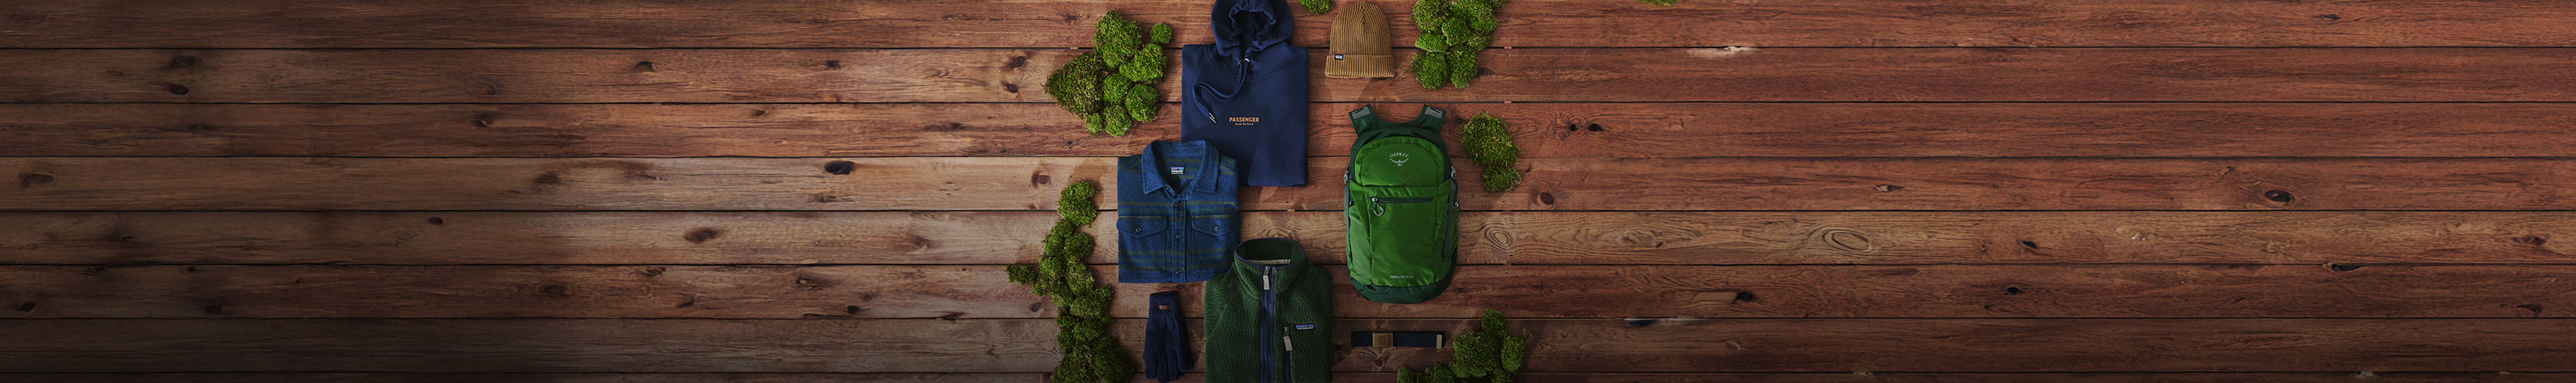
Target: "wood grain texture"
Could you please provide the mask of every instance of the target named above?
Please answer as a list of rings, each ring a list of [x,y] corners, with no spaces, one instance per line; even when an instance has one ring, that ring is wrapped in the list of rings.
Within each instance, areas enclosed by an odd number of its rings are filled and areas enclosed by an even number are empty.
[[[723,5],[648,1],[431,1],[319,5],[283,0],[172,4],[84,0],[19,1],[0,8],[0,15],[33,21],[0,33],[0,47],[441,47],[1043,47],[1091,45],[1089,25],[1105,10],[1115,9],[1140,21],[1173,23],[1184,42],[1207,42],[1207,3],[1189,1],[960,1],[928,6],[897,0],[728,2]],[[1630,3],[1577,0],[1514,1],[1498,13],[1504,26],[1496,41],[1504,46],[2469,46],[2576,45],[2566,9],[2548,1],[2296,2],[2242,2],[2218,0],[2161,0],[2112,3],[2053,1],[2002,4],[1973,2],[1896,2],[1849,0],[1770,3],[1712,2],[1661,7]],[[1324,47],[1331,17],[1297,12],[1296,45]],[[1398,42],[1415,35],[1405,7],[1388,6]]]
[[[2349,383],[2357,380],[2398,383],[2491,383],[2560,382],[2574,377],[2562,373],[2462,372],[2384,372],[2362,373],[2324,372],[2292,373],[1906,373],[1902,372],[1828,373],[1530,373],[1516,375],[1516,381],[1538,383],[1958,383],[1970,382],[2011,383],[2089,382],[2104,383],[2225,383],[2254,382],[2289,383]],[[46,374],[0,373],[0,381],[122,383],[432,382],[469,381],[499,383],[648,383],[673,382],[785,383],[864,382],[891,383],[1004,382],[1039,383],[1047,381],[1044,373],[518,373],[425,374],[421,373],[75,373]],[[1393,373],[1350,372],[1334,374],[1331,381],[1357,383],[1395,383]],[[1174,382],[1203,383],[1205,374],[1190,371]],[[1133,383],[1157,382],[1140,374]]]
[[[352,382],[433,383],[471,382],[484,383],[813,383],[840,382],[877,383],[1047,383],[1048,379],[1044,373],[49,373],[0,373],[0,382],[169,383],[281,383],[304,382],[329,383]],[[1352,379],[1366,381],[1357,372]],[[2278,374],[2287,377],[2298,377],[2290,374]]]
[[[2576,234],[2576,213],[2546,212],[1470,212],[1462,215],[1460,264],[1659,264],[1692,265],[1789,264],[2217,264],[2565,263],[2576,245],[2562,239]],[[162,212],[66,213],[0,212],[0,264],[351,264],[368,265],[559,264],[1034,264],[1040,239],[1056,218],[1053,212]],[[1337,212],[1253,212],[1243,215],[1244,236],[1296,238],[1316,263],[1337,264],[1344,260],[1344,218]],[[1106,214],[1086,231],[1100,241],[1091,263],[1114,264],[1117,234]]]
[[[1414,305],[1390,305],[1338,297],[1332,313],[1340,318],[1473,318],[1488,307],[1515,318],[2004,318],[2049,317],[2124,318],[2363,318],[2572,317],[2576,306],[2576,267],[2519,265],[2401,266],[2342,264],[2285,266],[2231,265],[1657,266],[1464,266],[1442,298]],[[0,266],[0,318],[710,318],[743,319],[852,318],[884,319],[1051,318],[1055,307],[1007,280],[1002,266],[813,266],[809,267],[587,266],[178,266],[130,267]],[[1144,319],[1146,296],[1166,287],[1158,284],[1118,284],[1112,316]],[[1336,278],[1335,297],[1357,296],[1344,278]],[[1197,285],[1180,285],[1185,302],[1199,302]],[[1102,266],[1093,271],[1104,278],[1117,275],[1117,268]],[[1184,314],[1198,316],[1199,305],[1189,304]]]
[[[1080,130],[1078,119],[1050,104],[406,105],[0,104],[0,137],[0,153],[12,156],[401,156],[427,157],[698,156],[1133,156],[1149,141],[1179,138],[1177,119],[1157,119],[1125,137],[1094,136]],[[2575,143],[2576,104],[2134,103],[1953,104],[1542,103],[1538,104],[1437,104],[1459,115],[1489,113],[1510,123],[1525,157],[1661,158],[1692,157],[2560,157]],[[1366,103],[1317,103],[1310,105],[1309,155],[1344,156],[1354,138],[1345,113]],[[1415,115],[1412,105],[1378,105],[1398,120]]]
[[[2008,371],[2042,372],[2451,371],[2562,372],[2576,352],[2576,327],[2561,319],[1638,319],[1634,320],[1520,320],[1512,326],[1533,338],[1527,372],[1828,372],[1885,371],[1943,372]],[[951,371],[1042,372],[1053,369],[1057,354],[1046,347],[1056,325],[1049,320],[208,320],[101,319],[97,320],[12,320],[0,331],[0,370],[58,372],[180,372],[293,371],[323,364],[345,372],[947,372]],[[1426,349],[1363,350],[1337,351],[1336,372],[1390,371],[1395,367],[1448,359]],[[1457,320],[1342,320],[1332,329],[1464,330],[1472,323]],[[1141,344],[1142,320],[1122,320],[1114,328],[1131,350]],[[2013,349],[2013,358],[1993,357],[2001,349]]]
[[[17,187],[0,187],[0,210],[1048,210],[1063,184],[1077,180],[1113,180],[1115,159],[998,157],[801,159],[729,158],[657,159],[155,158],[20,157],[0,159],[0,174],[16,173]],[[2537,210],[2576,208],[2576,161],[2564,159],[2097,159],[1844,159],[1722,158],[1631,161],[1608,159],[1538,158],[1519,161],[1527,176],[1520,187],[1503,193],[1462,192],[1461,203],[1469,210]],[[1241,197],[1247,210],[1339,210],[1341,194],[1329,186],[1247,188]],[[1309,185],[1337,184],[1341,161],[1309,160]],[[1460,185],[1477,185],[1474,171],[1461,171]]]
[[[1410,78],[1363,80],[1312,79],[1310,101],[1424,102],[1565,101],[1569,102],[1796,101],[1936,102],[1941,101],[2282,101],[2385,102],[2576,101],[2576,66],[2576,48],[2228,49],[2085,48],[1875,49],[1766,49],[1571,48],[1492,50],[1478,59],[1488,73],[1466,89],[1424,90]],[[0,60],[0,102],[514,103],[683,102],[724,103],[793,102],[1045,102],[1044,77],[1079,51],[1063,49],[567,50],[18,50]],[[1162,82],[1166,101],[1179,101],[1183,84],[1176,79]]]

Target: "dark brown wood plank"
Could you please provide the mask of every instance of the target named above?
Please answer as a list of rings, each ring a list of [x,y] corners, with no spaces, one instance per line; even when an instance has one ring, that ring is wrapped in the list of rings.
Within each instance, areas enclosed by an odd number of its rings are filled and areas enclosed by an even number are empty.
[[[1450,292],[1431,302],[1401,306],[1338,298],[1332,313],[1341,318],[1472,318],[1488,307],[1523,318],[1693,317],[1698,318],[1993,318],[2046,317],[2130,318],[2307,317],[2352,318],[2571,317],[2576,306],[2576,267],[2524,265],[2363,266],[2359,265],[2074,265],[1800,266],[1545,266],[1462,266]],[[1,318],[706,318],[751,319],[836,318],[1049,318],[1055,313],[1045,300],[1007,281],[1002,266],[813,266],[807,267],[591,266],[171,266],[139,267],[0,266]],[[1157,284],[1120,284],[1116,317],[1145,318],[1145,296],[1165,287]],[[1335,297],[1356,297],[1344,278],[1336,278]],[[1185,301],[1198,302],[1196,285],[1182,285]],[[1094,274],[1115,277],[1116,268],[1102,266]],[[1200,307],[1183,305],[1192,316]]]
[[[17,187],[0,187],[0,210],[1048,210],[1063,184],[1077,180],[1098,180],[1114,190],[1114,159],[993,157],[802,159],[732,158],[653,159],[171,158],[22,157],[0,159],[0,174],[17,174]],[[1835,159],[1723,158],[1650,160],[1539,158],[1520,161],[1528,174],[1522,186],[1504,193],[1462,192],[1460,201],[1470,210],[2377,210],[2539,210],[2576,208],[2576,159],[2049,159]],[[1341,193],[1327,185],[1290,188],[1247,188],[1242,198],[1248,210],[1327,210],[1341,207]],[[1309,162],[1309,185],[1338,183],[1341,162],[1318,159]],[[850,174],[829,173],[833,161],[848,161]],[[1478,185],[1474,171],[1461,171],[1460,185]]]
[[[2457,383],[2560,382],[2574,377],[2559,373],[2427,373],[2423,372],[2375,373],[2312,372],[2308,373],[1904,373],[1874,372],[1865,374],[1845,373],[1528,373],[1516,375],[1516,381],[1538,383],[1912,383],[1973,382],[2014,383],[2088,382],[2107,383],[2216,383],[2257,382],[2288,383],[2348,383],[2356,380],[2397,383]],[[0,373],[0,381],[123,383],[262,383],[297,382],[444,382],[465,381],[499,383],[641,383],[670,382],[795,383],[858,382],[1014,382],[1039,383],[1047,381],[1044,373],[645,373],[479,373],[452,374],[382,373],[77,373],[47,374]],[[1394,383],[1394,373],[1351,372],[1334,374],[1333,382]],[[1206,375],[1190,371],[1174,382],[1201,383]],[[1158,382],[1140,374],[1135,383]]]
[[[402,383],[438,383],[461,382],[494,383],[687,383],[719,382],[728,383],[823,383],[840,382],[885,383],[1044,383],[1049,381],[1044,373],[663,373],[285,373],[260,372],[248,373],[0,373],[0,382],[171,383],[397,382]],[[1353,379],[1365,381],[1364,375],[1392,375],[1352,373]],[[2299,377],[2291,374],[2265,374],[2261,376]]]
[[[2576,352],[2576,327],[2561,319],[1639,319],[1635,320],[1520,320],[1512,325],[1533,337],[1528,372],[1833,372],[1876,371],[1959,372],[1992,371],[2069,372],[2395,371],[2563,372]],[[1046,372],[1055,366],[1056,353],[1048,348],[1056,325],[1048,320],[206,320],[10,320],[0,332],[0,370],[31,372],[170,372],[299,371],[321,366],[344,372]],[[1340,354],[1337,372],[1390,371],[1396,365],[1447,359],[1427,349],[1362,349]],[[1334,330],[1463,330],[1472,323],[1458,320],[1344,320],[1331,324]],[[1141,320],[1124,320],[1115,328],[1131,349],[1140,344]],[[1997,349],[2015,350],[2012,358],[1993,357]]]
[[[393,264],[631,264],[1020,263],[1036,261],[1039,238],[1056,218],[1053,212],[651,212],[519,213],[497,212],[367,213],[18,213],[0,213],[0,249],[12,254],[4,262],[45,264],[266,263]],[[1105,222],[1090,230],[1114,242],[1114,231]],[[1114,263],[1114,256],[1105,250],[1098,259]]]
[[[1461,264],[1863,264],[2022,263],[2225,264],[2565,263],[2576,245],[2562,239],[2576,232],[2576,213],[2552,212],[1529,212],[1470,212],[1462,215]],[[0,212],[0,248],[11,255],[0,263],[43,264],[977,264],[1034,263],[1041,238],[1056,218],[1053,212],[330,212],[326,213],[194,212],[50,213]],[[1337,212],[1253,212],[1243,215],[1245,236],[1297,238],[1318,263],[1341,264],[1344,252],[1344,218]],[[1101,241],[1091,263],[1115,263],[1116,233],[1106,217],[1085,231]]]
[[[1115,9],[1142,21],[1173,23],[1185,42],[1207,41],[1208,5],[1202,1],[962,1],[930,6],[896,0],[816,1],[746,1],[711,4],[640,1],[429,1],[320,5],[281,0],[211,2],[48,0],[14,2],[0,9],[0,16],[29,21],[0,33],[0,46],[23,47],[816,47],[1089,46],[1090,23],[1104,10]],[[1705,2],[1662,7],[1626,2],[1533,0],[1513,2],[1498,14],[1505,26],[1496,43],[1509,46],[2453,46],[2576,45],[2567,9],[2547,1],[2447,1],[2334,3],[2159,0],[2110,3],[2059,1],[2002,4],[1971,2],[1897,2],[1850,0],[1769,3]],[[1324,47],[1331,17],[1296,11],[1298,45]],[[1414,35],[1403,4],[1386,5],[1400,40]]]
[[[1575,102],[1786,101],[1938,102],[1943,101],[2369,101],[2375,102],[2576,101],[2576,69],[2561,64],[2576,60],[2576,48],[2231,49],[2083,48],[2049,49],[1764,49],[1571,48],[1493,50],[1479,57],[1488,73],[1467,89],[1424,90],[1409,78],[1362,80],[1313,79],[1313,101],[1424,102],[1567,101]],[[18,50],[0,60],[0,102],[527,103],[640,102],[1044,102],[1043,77],[1079,51],[1065,49],[535,50]],[[1163,81],[1165,99],[1179,101],[1181,80]]]
[[[1079,129],[1079,121],[1051,104],[393,105],[0,104],[0,137],[0,152],[13,156],[651,156],[1115,156],[1135,154],[1147,141],[1178,139],[1177,119],[1157,119],[1125,137],[1093,136]],[[1963,156],[1968,157],[2557,157],[2576,144],[2576,133],[2568,130],[2576,104],[2352,104],[2334,103],[1942,104],[1541,103],[1537,104],[1440,104],[1458,114],[1490,113],[1511,123],[1525,157],[1707,157],[1714,156],[1867,157]],[[1353,137],[1345,113],[1364,103],[1311,104],[1310,156],[1343,156]],[[1388,104],[1395,117],[1409,118],[1412,105]]]

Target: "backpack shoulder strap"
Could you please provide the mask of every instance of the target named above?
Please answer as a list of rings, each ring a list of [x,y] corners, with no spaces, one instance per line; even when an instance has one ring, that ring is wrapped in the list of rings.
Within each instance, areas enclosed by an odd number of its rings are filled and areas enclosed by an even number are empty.
[[[1370,105],[1364,105],[1348,113],[1355,130],[1366,129],[1371,125],[1366,123],[1366,120],[1374,118],[1374,112]]]
[[[1351,153],[1357,153],[1361,147],[1368,143],[1372,138],[1372,132],[1383,130],[1385,124],[1382,119],[1377,118],[1372,107],[1368,105],[1364,105],[1348,113],[1354,130],[1355,139],[1352,144]]]

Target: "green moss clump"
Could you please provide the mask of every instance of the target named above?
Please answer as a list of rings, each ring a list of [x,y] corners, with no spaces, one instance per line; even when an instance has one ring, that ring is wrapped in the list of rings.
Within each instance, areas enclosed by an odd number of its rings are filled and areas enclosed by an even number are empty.
[[[1066,63],[1050,74],[1046,86],[1047,92],[1061,107],[1081,118],[1086,132],[1123,137],[1133,126],[1154,119],[1161,99],[1159,93],[1152,91],[1169,70],[1169,57],[1164,54],[1164,45],[1173,41],[1172,28],[1166,24],[1155,24],[1149,29],[1122,17],[1112,10],[1095,23],[1095,48]],[[1143,92],[1131,91],[1138,88],[1149,89]]]
[[[1119,341],[1108,334],[1112,321],[1107,308],[1114,295],[1112,288],[1099,282],[1083,260],[1096,248],[1096,240],[1079,230],[1096,219],[1098,212],[1094,198],[1100,189],[1094,181],[1081,181],[1067,186],[1061,193],[1057,208],[1059,219],[1042,242],[1043,254],[1036,266],[1013,266],[1007,269],[1007,277],[1013,283],[1029,286],[1035,294],[1049,298],[1058,308],[1056,321],[1059,326],[1057,344],[1063,355],[1052,380],[1058,382],[1107,383],[1129,381],[1136,370]]]
[[[1080,55],[1068,62],[1058,70],[1050,74],[1046,89],[1050,96],[1058,101],[1059,106],[1077,115],[1087,115],[1094,114],[1099,110],[1102,99],[1098,82],[1092,79],[1107,68],[1098,51],[1091,51]]]
[[[1452,87],[1464,88],[1470,85],[1470,81],[1478,75],[1479,67],[1474,53],[1451,53],[1451,58],[1447,61],[1450,72],[1446,77]]]
[[[1098,184],[1086,181],[1069,185],[1061,192],[1060,199],[1056,209],[1062,222],[1068,222],[1075,226],[1086,226],[1094,222],[1100,213],[1096,204],[1090,202],[1089,197],[1083,197],[1081,201],[1076,203],[1065,203],[1065,197],[1076,196],[1090,196],[1098,194]]]
[[[1314,14],[1324,14],[1333,10],[1334,6],[1332,0],[1297,0],[1302,8],[1309,11]]]
[[[1482,168],[1482,181],[1487,192],[1499,192],[1515,188],[1523,176],[1516,168],[1517,160],[1521,155],[1521,151],[1511,137],[1507,126],[1498,118],[1480,113],[1461,126],[1463,141],[1467,152],[1475,164]]]
[[[1403,369],[1397,370],[1397,382],[1402,383],[1427,383],[1484,382],[1509,383],[1524,364],[1526,357],[1526,338],[1510,333],[1499,310],[1484,310],[1483,320],[1479,328],[1462,334],[1452,345],[1453,357],[1451,361],[1432,366],[1419,373]]]
[[[1414,372],[1410,370],[1399,368],[1397,371],[1398,375],[1397,379],[1398,383],[1456,383],[1460,380],[1455,374],[1449,362],[1431,366],[1420,372]]]
[[[1416,54],[1412,63],[1411,71],[1421,85],[1428,89],[1435,89],[1447,82],[1447,78],[1450,72],[1447,65],[1449,55],[1435,52],[1424,52]]]
[[[1499,0],[1418,0],[1413,7],[1413,17],[1419,33],[1413,46],[1424,51],[1415,55],[1410,71],[1426,89],[1438,89],[1443,86],[1463,88],[1468,86],[1482,73],[1476,56],[1491,43],[1491,35],[1500,23],[1494,12],[1506,2]]]

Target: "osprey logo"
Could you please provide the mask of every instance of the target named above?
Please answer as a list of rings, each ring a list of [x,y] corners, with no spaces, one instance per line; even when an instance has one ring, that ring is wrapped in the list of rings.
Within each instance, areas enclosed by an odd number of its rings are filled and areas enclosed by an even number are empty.
[[[1398,166],[1402,166],[1409,161],[1409,154],[1404,152],[1396,152],[1388,156],[1389,160]]]

